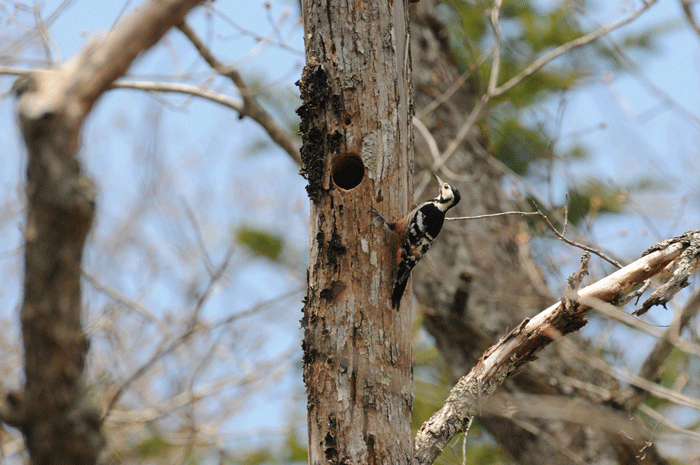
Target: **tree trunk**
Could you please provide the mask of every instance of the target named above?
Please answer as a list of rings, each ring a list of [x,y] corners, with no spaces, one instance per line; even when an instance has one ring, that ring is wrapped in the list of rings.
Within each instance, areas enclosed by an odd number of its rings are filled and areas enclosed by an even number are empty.
[[[102,415],[99,407],[91,401],[83,376],[89,342],[82,328],[81,287],[81,262],[85,243],[95,212],[96,187],[90,178],[83,173],[78,157],[80,133],[83,122],[98,99],[142,51],[146,50],[202,0],[163,0],[158,2],[147,2],[136,12],[125,19],[106,36],[96,37],[71,60],[55,69],[33,73],[18,80],[14,87],[19,99],[18,106],[19,120],[28,155],[27,178],[27,220],[25,228],[25,261],[24,292],[21,316],[25,361],[25,386],[22,392],[8,394],[0,407],[0,419],[22,430],[33,465],[96,464],[104,442],[101,430]]]
[[[410,299],[405,299],[399,312],[392,310],[389,300],[395,263],[395,245],[387,230],[374,222],[369,208],[374,207],[392,220],[407,212],[411,200],[412,164],[410,61],[408,47],[407,12],[403,1],[336,1],[308,0],[302,4],[307,62],[299,85],[304,104],[297,111],[301,118],[303,174],[307,177],[310,203],[310,261],[307,295],[302,323],[304,329],[303,358],[308,407],[309,462],[339,464],[411,463],[412,452],[411,421],[413,399],[411,338],[412,330]]]
[[[468,372],[476,363],[481,354],[507,331],[553,302],[528,254],[526,225],[517,217],[511,216],[475,221],[446,223],[445,229],[430,251],[429,259],[433,266],[417,266],[415,273],[415,291],[425,315],[424,325],[435,338],[455,380]],[[664,463],[654,447],[633,441],[629,436],[645,436],[641,434],[609,434],[603,429],[562,418],[558,421],[543,421],[532,418],[518,422],[506,417],[485,414],[478,418],[519,463],[539,465],[573,463],[596,463],[601,464]],[[622,407],[614,401],[620,387],[615,380],[581,362],[568,351],[556,344],[538,355],[538,360],[521,368],[520,372],[499,389],[528,398],[528,394],[543,394],[583,400],[616,411]],[[412,11],[412,29],[416,107],[419,111],[446,93],[459,76],[449,52],[448,34],[437,18],[434,0],[421,0]],[[487,149],[486,137],[475,124],[472,133],[446,166],[454,172],[470,178],[469,182],[455,182],[462,195],[462,200],[455,210],[454,216],[479,215],[513,209],[501,187],[503,174],[492,161]],[[441,149],[445,148],[459,130],[479,97],[476,90],[463,86],[422,119]],[[424,142],[418,138],[416,164],[429,167],[433,161]],[[448,173],[440,173],[447,181],[453,182]],[[571,334],[566,340],[579,341]],[[593,391],[584,386],[597,386]]]

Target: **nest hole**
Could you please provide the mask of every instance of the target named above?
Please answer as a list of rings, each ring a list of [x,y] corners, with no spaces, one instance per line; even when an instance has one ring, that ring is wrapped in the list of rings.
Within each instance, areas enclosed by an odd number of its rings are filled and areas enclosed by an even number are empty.
[[[360,184],[363,179],[365,168],[361,157],[353,153],[347,153],[338,157],[335,161],[332,170],[332,178],[335,185],[345,190],[349,190],[354,188]]]

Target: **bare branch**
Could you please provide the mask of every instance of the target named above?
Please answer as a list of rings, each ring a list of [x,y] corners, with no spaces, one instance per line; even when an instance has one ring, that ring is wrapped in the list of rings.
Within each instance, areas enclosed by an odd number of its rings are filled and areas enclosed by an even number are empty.
[[[211,90],[189,84],[149,81],[136,81],[120,80],[113,83],[112,88],[119,89],[127,89],[142,90],[152,92],[164,92],[184,94],[203,98],[227,107],[239,112],[243,111],[244,106],[242,102],[227,95],[211,91]]]
[[[446,218],[446,221],[456,221],[482,219],[509,215],[528,216],[540,216],[544,218],[549,227],[555,234],[559,238],[568,244],[594,254],[600,257],[614,265],[618,268],[622,268],[622,265],[602,252],[593,248],[566,238],[563,234],[558,231],[545,214],[541,210],[535,203],[537,210],[536,212],[529,212],[513,211],[463,217],[456,217]]]
[[[627,24],[635,19],[657,2],[657,0],[643,0],[643,6],[633,12],[628,16],[608,25],[602,27],[590,33],[566,43],[537,59],[520,73],[509,80],[489,93],[490,97],[494,98],[504,94],[556,58],[572,49],[588,44],[618,28]]]
[[[429,171],[434,173],[441,169],[460,146],[462,142],[466,139],[475,123],[476,123],[489,102],[487,95],[483,95],[478,101],[453,139],[439,158],[434,161]],[[421,197],[428,183],[432,178],[432,176],[425,176],[423,181],[415,190],[415,197]]]
[[[95,277],[83,271],[82,274],[83,278],[96,290],[102,293],[112,300],[121,304],[133,310],[145,320],[150,322],[156,325],[161,333],[167,335],[171,333],[167,325],[146,308],[139,303],[128,298],[117,291],[117,290],[107,286],[98,281]]]
[[[695,271],[698,265],[697,258],[700,254],[700,246],[693,242],[694,232],[688,232],[678,238],[674,238],[682,241],[688,246],[679,260],[676,260],[668,270],[671,274],[670,279],[660,287],[654,291],[651,295],[634,314],[638,316],[647,312],[653,306],[660,305],[664,305],[671,300],[675,294],[688,285],[688,279],[691,273]],[[667,241],[650,249],[646,252],[649,253],[664,247]]]
[[[227,107],[241,113],[245,113],[244,103],[240,100],[221,93],[215,92],[209,89],[188,84],[157,81],[145,81],[117,80],[110,87],[113,89],[129,89],[153,92],[178,93],[202,98]],[[45,69],[32,69],[4,66],[0,66],[0,75],[10,75],[25,76],[31,73],[46,71]]]
[[[478,215],[474,216],[460,217],[455,217],[445,218],[446,221],[453,221],[472,220],[504,216],[510,215],[527,216],[541,216],[541,212],[531,212],[511,211],[503,212],[491,214]]]
[[[177,22],[181,21],[189,10],[199,4],[202,0],[171,0],[159,2],[150,1],[129,16],[118,26],[105,35],[94,38],[75,56],[56,70],[32,73],[32,92],[23,92],[20,101],[23,115],[28,118],[37,119],[46,114],[63,114],[75,128],[79,126],[96,101],[112,84],[116,79],[124,74],[132,62],[141,52],[150,48]]]
[[[656,345],[647,358],[640,372],[639,376],[646,379],[653,380],[658,368],[668,355],[673,347],[700,358],[700,346],[691,342],[678,338],[681,327],[685,326],[692,315],[696,314],[699,308],[700,302],[693,303],[693,298],[684,308],[680,315],[675,318],[667,330],[663,331],[654,325],[650,324],[623,311],[615,305],[593,298],[588,298],[581,301],[596,311],[609,318],[619,322],[629,327],[653,336],[657,341]]]
[[[700,35],[700,26],[697,21],[693,12],[692,7],[693,2],[689,0],[680,0],[681,5],[685,16],[688,21],[697,34]]]
[[[429,114],[443,103],[449,100],[460,87],[465,83],[467,79],[477,68],[482,63],[478,62],[470,66],[468,70],[461,74],[459,78],[454,81],[446,91],[425,107],[423,108],[414,115],[414,118],[420,119]]]
[[[694,398],[635,375],[612,367],[605,361],[582,350],[566,339],[562,339],[559,343],[583,362],[588,364],[594,368],[610,376],[648,392],[654,396],[668,401],[679,406],[692,408],[700,411],[700,399]]]
[[[30,69],[11,66],[6,66],[2,65],[0,68],[0,75],[7,75],[22,76],[30,74],[32,72],[39,71],[36,69]]]
[[[490,11],[490,20],[494,35],[494,51],[487,92],[488,96],[493,96],[497,87],[497,83],[500,71],[501,55],[501,36],[500,13],[502,0],[495,0],[493,6]]]
[[[431,167],[430,172],[437,172],[451,157],[467,136],[475,123],[487,107],[491,100],[506,93],[553,60],[572,49],[585,45],[632,21],[653,5],[658,0],[643,0],[643,6],[621,20],[600,28],[590,33],[566,43],[537,59],[522,71],[502,85],[497,87],[500,64],[500,21],[499,17],[501,0],[496,0],[493,7],[490,11],[490,18],[495,38],[494,52],[488,86],[486,93],[479,99],[462,126],[439,159],[435,161]],[[420,196],[427,185],[427,176],[424,181],[416,190],[416,196]]]
[[[657,369],[670,353],[672,347],[677,347],[682,350],[689,353],[693,353],[700,358],[700,351],[696,350],[694,352],[691,348],[680,344],[679,336],[682,330],[689,322],[692,317],[698,314],[700,310],[700,291],[698,291],[690,299],[672,322],[663,335],[656,336],[658,340],[647,359],[643,364],[639,374],[643,378],[650,379],[657,373]]]
[[[225,376],[213,381],[197,387],[193,387],[153,407],[144,409],[124,410],[113,410],[105,421],[109,423],[117,423],[152,422],[172,412],[192,404],[208,396],[214,395],[222,391],[238,386],[260,382],[260,373],[269,373],[273,376],[280,371],[286,371],[290,367],[281,364],[279,360],[289,360],[297,350],[296,347],[279,356],[260,364],[254,371]]]
[[[629,265],[580,291],[578,302],[568,308],[562,302],[558,302],[531,319],[527,319],[488,350],[484,354],[475,367],[455,385],[442,408],[423,424],[416,436],[414,444],[414,457],[417,464],[432,464],[451,438],[464,429],[470,418],[477,413],[479,403],[489,396],[520,366],[532,359],[541,349],[562,336],[579,329],[586,324],[585,314],[592,308],[584,303],[584,299],[594,298],[607,302],[614,302],[651,277],[661,272],[680,258],[691,246],[700,244],[700,230],[663,243],[663,248],[653,248],[651,252]],[[630,382],[684,405],[700,409],[700,402],[633,376]],[[699,256],[692,260],[697,264]]]
[[[423,123],[420,119],[414,116],[412,120],[414,126],[425,140],[428,146],[430,152],[434,160],[438,160],[440,155],[439,150],[437,143],[435,139],[432,135],[429,130]]]
[[[594,254],[607,261],[612,264],[618,268],[622,268],[621,264],[612,258],[608,256],[602,252],[589,246],[584,245],[567,238],[563,234],[559,232],[549,219],[541,210],[537,204],[533,202],[533,204],[539,213],[546,222],[549,227],[554,233],[557,237],[566,243],[573,246],[589,252]]]
[[[556,395],[517,393],[503,393],[495,394],[480,406],[481,412],[511,418],[532,418],[543,419],[551,421],[558,420],[577,423],[595,428],[602,431],[606,431],[613,434],[623,430],[635,435],[635,440],[641,441],[645,439],[640,429],[633,426],[634,422],[627,412],[612,410],[606,406],[575,398]]]
[[[680,339],[681,331],[700,310],[700,290],[693,295],[682,309],[677,313],[666,331],[654,331],[649,328],[643,329],[655,336],[657,340],[654,346],[643,363],[638,375],[642,379],[653,381],[657,378],[659,368],[667,358],[674,347],[687,353],[700,357],[700,348],[695,344]],[[632,410],[639,407],[647,396],[646,391],[640,387],[636,386],[625,391],[621,402],[627,409]]]
[[[215,285],[221,278],[227,267],[233,252],[229,250],[226,256],[220,265],[210,277],[207,287],[200,295],[197,300],[190,313],[190,317],[185,330],[178,336],[166,344],[166,340],[164,340],[151,356],[151,358],[142,365],[125,381],[120,386],[110,399],[101,420],[102,422],[121,398],[128,387],[136,380],[152,368],[154,364],[165,356],[190,340],[195,334],[209,328],[209,325],[205,324],[199,322],[199,315],[204,304],[208,299]]]
[[[209,295],[213,286],[218,282],[230,258],[227,256],[210,279],[206,290],[194,306],[188,327],[178,336],[167,341],[163,341],[148,360],[137,369],[133,373],[127,380],[123,382],[110,399],[106,410],[102,417],[102,422],[110,415],[117,403],[130,385],[150,370],[154,364],[184,344],[196,334],[206,330],[210,330],[229,325],[240,319],[259,313],[274,304],[299,294],[300,290],[296,289],[288,293],[256,305],[247,310],[208,324],[194,324],[203,302],[202,298]]]
[[[639,407],[640,411],[656,421],[663,424],[669,428],[679,433],[692,437],[696,439],[700,439],[700,433],[682,427],[667,418],[652,408],[642,403]]]
[[[289,154],[301,166],[301,157],[299,151],[299,142],[291,135],[290,131],[279,125],[257,100],[237,70],[220,62],[194,31],[185,21],[177,26],[182,33],[186,36],[195,47],[206,62],[218,73],[229,78],[238,88],[241,94],[244,107],[240,114],[251,118],[263,127],[273,141]]]

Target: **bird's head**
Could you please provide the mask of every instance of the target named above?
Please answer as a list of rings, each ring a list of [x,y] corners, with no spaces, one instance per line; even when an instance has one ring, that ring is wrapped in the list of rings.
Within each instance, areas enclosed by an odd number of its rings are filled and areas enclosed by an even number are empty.
[[[458,190],[449,184],[443,181],[436,175],[435,176],[438,182],[439,188],[439,195],[436,200],[437,200],[439,207],[442,211],[446,211],[458,204],[461,198],[461,196]]]

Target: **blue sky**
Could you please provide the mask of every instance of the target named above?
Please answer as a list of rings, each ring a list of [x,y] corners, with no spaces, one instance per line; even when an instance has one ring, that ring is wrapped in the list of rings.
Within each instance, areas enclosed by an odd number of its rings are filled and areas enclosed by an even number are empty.
[[[287,243],[284,268],[236,250],[227,287],[218,290],[202,311],[211,320],[246,309],[259,302],[304,287],[308,239],[305,185],[290,157],[275,147],[267,147],[262,154],[251,154],[251,141],[266,142],[265,134],[252,122],[217,104],[175,96],[150,96],[138,91],[118,90],[109,92],[96,107],[84,130],[82,155],[87,169],[100,183],[98,218],[85,265],[108,283],[159,315],[173,314],[186,305],[186,283],[201,287],[208,273],[197,261],[197,227],[187,222],[192,210],[214,264],[222,260],[230,243],[231,227],[248,223],[284,235]],[[577,143],[589,147],[593,155],[589,160],[559,167],[555,175],[555,193],[562,196],[565,186],[584,176],[593,176],[621,186],[644,176],[660,177],[668,183],[664,190],[633,196],[627,214],[598,220],[590,232],[605,248],[625,257],[633,257],[660,239],[699,227],[700,221],[700,159],[697,152],[700,145],[700,37],[685,24],[678,2],[661,1],[627,28],[613,34],[618,40],[623,34],[676,21],[678,29],[662,36],[656,54],[632,56],[640,65],[640,73],[592,75],[585,85],[566,94],[566,106],[558,149]],[[297,17],[296,1],[272,1],[269,10],[260,2],[216,2],[193,13],[187,18],[223,62],[236,64],[248,79],[266,82],[288,109],[283,116],[291,119],[303,60],[302,30]],[[14,119],[14,102],[5,96],[0,103],[0,143],[4,149],[0,162],[0,183],[7,200],[0,207],[0,317],[13,320],[19,302],[21,254],[22,193],[20,181],[25,161]],[[91,34],[107,31],[123,11],[130,11],[140,3],[74,0],[49,28],[53,56],[58,62],[76,53]],[[253,408],[226,426],[245,439],[271,426],[274,430],[300,418],[298,397],[304,394],[298,371],[290,368],[276,387],[250,404]],[[297,349],[288,359],[292,364],[300,358],[299,342],[300,292],[297,299],[288,299],[273,311],[241,324],[260,337],[244,336],[242,340],[258,345],[258,353],[246,361],[251,364]],[[131,78],[161,80],[177,72],[187,82],[200,85],[209,79],[209,70],[179,31],[173,30],[130,70]],[[631,2],[604,3],[586,17],[592,28],[618,19]],[[217,77],[206,83],[215,90],[236,96],[236,91],[226,80]],[[577,268],[580,251],[570,249],[564,256],[564,274]],[[112,243],[116,231],[139,238],[138,246]],[[61,3],[57,1],[36,2],[45,17]],[[88,301],[95,310],[105,303],[105,297],[91,291]],[[0,76],[0,94],[8,91],[14,78]],[[287,45],[261,44],[249,31]],[[135,209],[146,191],[149,197],[146,214]],[[649,319],[663,324],[671,313],[655,312]],[[22,57],[44,58],[41,49],[23,51]],[[14,10],[7,1],[0,10],[0,20]],[[543,111],[556,112],[557,100],[544,104]],[[668,103],[652,86],[657,86],[676,103]],[[134,226],[128,223],[132,214],[143,220]],[[221,367],[208,374],[213,378],[227,371]],[[19,22],[31,24],[30,15],[22,13]],[[8,64],[25,67],[32,62],[22,60]]]

